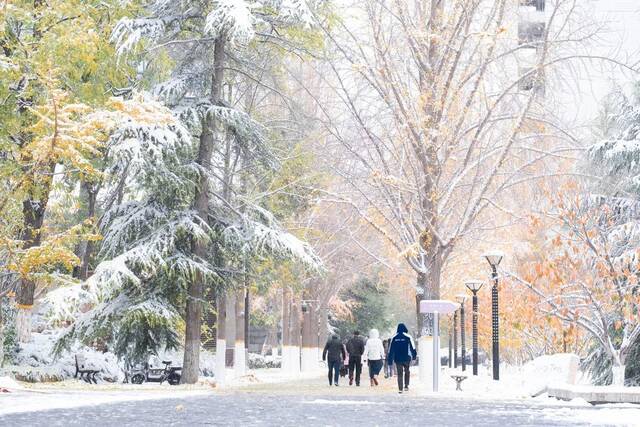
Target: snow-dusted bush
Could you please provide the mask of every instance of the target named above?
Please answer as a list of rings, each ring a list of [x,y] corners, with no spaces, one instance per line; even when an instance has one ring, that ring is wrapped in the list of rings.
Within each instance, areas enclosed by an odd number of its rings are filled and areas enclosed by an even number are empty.
[[[60,381],[73,378],[75,371],[75,355],[80,353],[84,355],[91,366],[100,371],[100,378],[105,381],[112,382],[120,381],[125,377],[115,354],[108,352],[100,352],[88,347],[76,344],[67,351],[62,352],[57,359],[52,355],[54,346],[59,336],[58,332],[48,331],[48,333],[34,333],[30,342],[21,344],[14,356],[13,365],[5,366],[5,371],[21,381],[34,382],[45,382]]]
[[[260,354],[256,353],[249,353],[247,362],[249,369],[279,368],[281,367],[281,357],[277,356],[264,356]]]

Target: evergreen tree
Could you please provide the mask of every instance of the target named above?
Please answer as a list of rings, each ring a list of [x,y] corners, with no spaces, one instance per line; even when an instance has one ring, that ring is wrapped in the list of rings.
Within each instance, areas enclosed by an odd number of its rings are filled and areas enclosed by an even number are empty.
[[[269,148],[267,130],[246,113],[232,106],[225,88],[232,88],[232,80],[224,73],[231,63],[239,70],[247,69],[242,54],[260,30],[265,41],[281,39],[273,30],[308,21],[311,15],[305,1],[252,2],[221,0],[208,2],[190,1],[177,2],[153,1],[146,4],[141,17],[121,19],[114,29],[112,38],[120,56],[141,72],[141,81],[166,103],[184,124],[184,130],[177,125],[163,142],[151,137],[149,129],[136,129],[128,145],[138,146],[142,158],[148,157],[149,172],[135,176],[137,190],[125,192],[127,196],[105,212],[103,224],[104,239],[100,253],[101,262],[88,282],[91,294],[98,295],[97,306],[75,324],[61,344],[61,348],[72,339],[114,339],[118,355],[136,359],[163,346],[176,346],[175,336],[183,324],[177,313],[184,312],[185,353],[183,367],[183,382],[196,382],[198,373],[202,310],[205,285],[220,288],[232,285],[228,260],[237,252],[294,258],[316,268],[320,263],[310,247],[282,229],[268,211],[238,195],[232,179],[239,167],[250,173],[252,165],[277,166],[276,157]],[[112,171],[128,171],[126,163]]]
[[[391,314],[391,305],[389,299],[388,288],[388,284],[373,280],[367,277],[362,277],[346,290],[342,292],[341,298],[349,307],[349,312],[335,317],[331,323],[342,337],[350,336],[356,329],[365,337],[370,329],[375,328],[384,333],[391,329],[393,325],[393,320]]]
[[[605,257],[611,271],[619,271],[615,278],[617,294],[603,296],[622,308],[603,313],[606,339],[594,339],[590,353],[583,365],[592,373],[595,384],[640,383],[640,370],[635,355],[640,354],[640,323],[633,320],[640,310],[638,303],[633,303],[640,289],[637,284],[640,277],[637,248],[640,241],[640,95],[637,84],[630,97],[620,89],[616,90],[605,100],[601,123],[602,135],[599,141],[589,148],[587,169],[601,176],[601,181],[593,186],[596,192],[583,199],[581,210],[585,212],[596,212],[600,217],[600,224],[606,231]],[[616,378],[615,366],[622,370],[617,374],[623,378]],[[595,269],[599,264],[594,256],[593,264]]]

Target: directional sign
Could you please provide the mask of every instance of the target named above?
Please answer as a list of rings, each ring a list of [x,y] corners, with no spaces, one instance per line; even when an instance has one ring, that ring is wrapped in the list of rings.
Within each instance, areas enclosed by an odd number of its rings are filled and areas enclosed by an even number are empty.
[[[435,313],[435,312],[443,314],[452,313],[460,308],[460,304],[458,303],[447,300],[420,300],[420,312],[423,313]]]

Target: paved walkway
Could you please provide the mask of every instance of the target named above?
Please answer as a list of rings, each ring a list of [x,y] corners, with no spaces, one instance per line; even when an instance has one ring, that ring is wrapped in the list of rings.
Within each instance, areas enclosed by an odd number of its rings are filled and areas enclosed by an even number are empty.
[[[426,426],[487,425],[503,426],[526,425],[556,425],[619,424],[625,420],[640,420],[640,410],[631,408],[607,408],[584,406],[577,407],[552,401],[512,400],[495,401],[452,397],[421,397],[414,391],[400,395],[395,391],[394,380],[387,380],[379,387],[329,387],[322,378],[276,384],[259,384],[231,390],[220,391],[202,396],[185,396],[181,398],[114,403],[74,408],[11,414],[0,416],[0,426],[58,426],[158,426],[162,425],[195,426],[205,425],[226,426],[342,426],[405,426],[422,425]]]

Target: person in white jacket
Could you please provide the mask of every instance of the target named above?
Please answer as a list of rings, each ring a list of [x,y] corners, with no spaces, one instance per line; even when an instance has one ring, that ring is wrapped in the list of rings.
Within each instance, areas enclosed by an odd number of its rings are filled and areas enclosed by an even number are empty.
[[[378,386],[378,381],[377,377],[382,369],[385,353],[382,341],[379,337],[379,333],[377,329],[371,329],[369,333],[369,337],[366,342],[363,354],[363,359],[367,360],[371,386]]]

